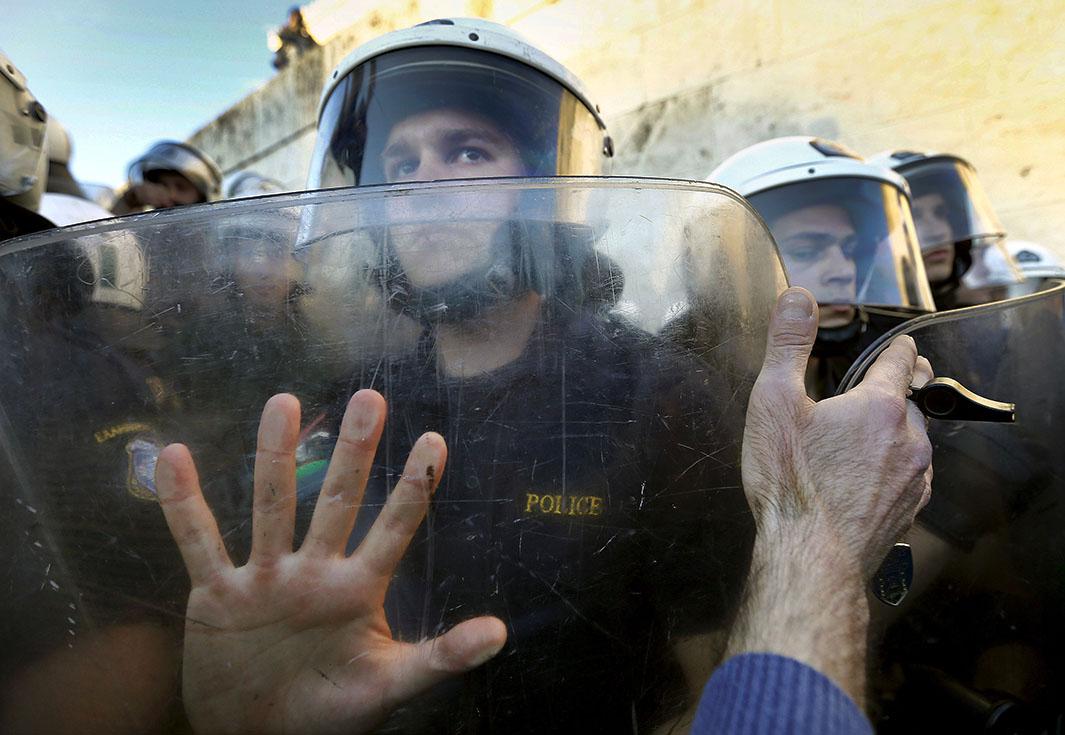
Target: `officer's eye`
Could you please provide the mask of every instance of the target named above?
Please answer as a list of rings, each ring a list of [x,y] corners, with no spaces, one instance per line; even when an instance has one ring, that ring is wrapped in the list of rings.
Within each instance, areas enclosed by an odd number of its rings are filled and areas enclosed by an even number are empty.
[[[790,259],[799,263],[809,263],[817,261],[820,256],[820,249],[816,248],[801,248],[793,250],[788,253]]]
[[[786,258],[797,263],[809,263],[817,261],[821,256],[825,246],[809,241],[794,241],[785,247],[784,252]]]
[[[943,220],[947,220],[947,209],[945,205],[940,204],[936,206],[933,210],[933,214],[936,219]]]
[[[417,171],[419,164],[418,159],[409,158],[407,159],[400,159],[393,162],[388,166],[387,172],[389,179],[393,181],[411,176]]]
[[[478,147],[466,146],[456,150],[453,158],[461,163],[465,163],[474,164],[489,161],[493,157],[486,151]]]
[[[843,240],[840,244],[841,251],[846,258],[853,260],[859,245],[858,237],[852,236]]]

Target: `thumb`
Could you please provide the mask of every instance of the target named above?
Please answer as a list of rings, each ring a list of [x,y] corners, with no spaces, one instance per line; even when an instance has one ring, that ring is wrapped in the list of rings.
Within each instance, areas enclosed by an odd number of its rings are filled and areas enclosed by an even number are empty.
[[[443,680],[478,667],[496,655],[503,647],[507,638],[507,628],[499,618],[485,616],[464,621],[437,638],[426,640],[411,647],[402,658],[396,676],[389,679],[397,685],[396,690],[385,695],[392,701],[392,706],[398,706]]]
[[[791,386],[805,395],[805,373],[817,332],[816,303],[811,293],[804,288],[794,287],[788,289],[779,297],[770,320],[765,358],[758,382],[771,379],[778,387]]]

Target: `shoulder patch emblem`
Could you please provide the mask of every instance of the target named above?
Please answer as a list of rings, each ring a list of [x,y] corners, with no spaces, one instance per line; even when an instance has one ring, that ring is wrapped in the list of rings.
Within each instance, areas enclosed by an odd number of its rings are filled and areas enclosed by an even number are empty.
[[[158,501],[155,480],[155,473],[157,462],[161,447],[154,442],[142,439],[135,439],[126,444],[126,450],[128,457],[127,488],[129,494],[141,500]]]
[[[110,426],[95,432],[94,437],[96,443],[101,444],[123,435],[133,433],[151,431],[152,427],[145,423],[139,422],[129,422]]]

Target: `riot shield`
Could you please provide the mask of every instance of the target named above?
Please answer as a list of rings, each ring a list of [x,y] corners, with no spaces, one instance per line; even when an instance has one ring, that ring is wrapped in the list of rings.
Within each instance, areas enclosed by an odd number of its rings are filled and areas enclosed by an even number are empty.
[[[916,318],[895,330],[861,356],[844,382],[844,390],[856,384],[880,351],[898,334],[911,335],[938,375],[954,378],[982,397],[1015,403],[1015,423],[930,421],[929,430],[934,447],[932,500],[919,516],[912,540],[920,591],[906,600],[900,614],[878,640],[881,729],[886,732],[998,731],[1043,732],[1060,713],[1065,674],[1061,620],[1065,610],[1065,547],[1060,530],[1065,522],[1065,452],[1061,451],[1065,422],[1065,387],[1060,376],[1065,353],[1065,283],[1058,283],[1031,296]]]
[[[762,222],[739,196],[713,185],[652,180],[578,178],[462,181],[287,194],[176,209],[62,229],[8,242],[0,253],[4,337],[0,431],[5,519],[4,685],[0,722],[138,731],[181,729],[180,648],[185,621],[189,580],[156,498],[155,465],[163,445],[186,443],[232,559],[241,565],[248,556],[256,428],[265,399],[284,390],[301,399],[303,427],[296,452],[296,544],[305,532],[330,459],[346,399],[359,388],[376,388],[388,400],[388,419],[348,549],[356,549],[380,511],[417,436],[432,429],[448,441],[449,459],[430,511],[392,579],[383,607],[394,638],[417,642],[474,615],[496,615],[508,626],[508,645],[486,665],[431,690],[392,713],[382,731],[626,731],[668,721],[695,701],[701,686],[681,664],[684,645],[709,657],[745,578],[752,528],[739,480],[739,452],[747,397],[762,360],[768,316],[785,280],[775,247]]]

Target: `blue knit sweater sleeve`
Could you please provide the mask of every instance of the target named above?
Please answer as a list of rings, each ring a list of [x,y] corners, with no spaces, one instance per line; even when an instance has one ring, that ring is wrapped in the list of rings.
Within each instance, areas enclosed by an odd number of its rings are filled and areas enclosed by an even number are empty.
[[[791,658],[767,653],[749,653],[730,658],[713,675],[703,691],[692,729],[692,735],[764,735],[783,733],[798,735],[872,735],[872,726],[852,700],[828,678],[816,670]]]

